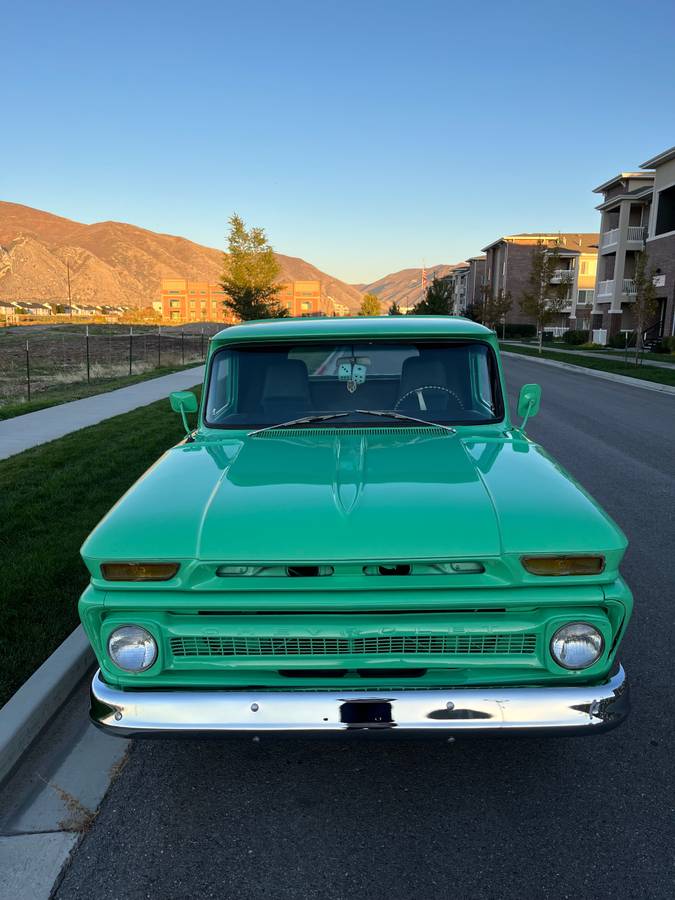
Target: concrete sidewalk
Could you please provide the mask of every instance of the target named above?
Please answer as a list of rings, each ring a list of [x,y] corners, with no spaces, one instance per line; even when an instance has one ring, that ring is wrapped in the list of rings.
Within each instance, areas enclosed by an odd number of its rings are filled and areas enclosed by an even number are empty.
[[[623,351],[615,351],[599,352],[569,349],[569,350],[557,347],[551,347],[544,343],[543,349],[545,352],[558,353],[568,353],[574,356],[579,356],[590,357],[612,362],[617,362],[621,363],[625,361],[625,355]],[[654,360],[650,360],[648,352],[643,355],[641,365],[651,367],[674,370],[675,368],[675,358],[673,363]],[[530,344],[525,344],[515,341],[500,341],[500,345],[508,346],[509,345],[523,347],[530,349],[537,349],[538,345]],[[630,352],[628,359],[630,365],[634,360],[634,350],[632,356]]]
[[[204,374],[204,366],[199,366],[119,389],[8,419],[0,422],[0,459],[4,459],[30,448],[56,439],[70,433],[165,398],[173,391],[188,389],[202,382]]]

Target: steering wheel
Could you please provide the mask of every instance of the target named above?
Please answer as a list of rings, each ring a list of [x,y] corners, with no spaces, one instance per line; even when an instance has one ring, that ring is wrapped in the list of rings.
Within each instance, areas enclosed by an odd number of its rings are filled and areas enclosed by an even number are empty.
[[[426,411],[427,407],[423,397],[424,392],[433,391],[445,393],[452,397],[463,411],[464,405],[460,397],[453,391],[444,386],[436,385],[422,385],[407,392],[399,398],[394,407],[394,410],[397,411],[402,403],[409,397],[416,395],[420,411]]]

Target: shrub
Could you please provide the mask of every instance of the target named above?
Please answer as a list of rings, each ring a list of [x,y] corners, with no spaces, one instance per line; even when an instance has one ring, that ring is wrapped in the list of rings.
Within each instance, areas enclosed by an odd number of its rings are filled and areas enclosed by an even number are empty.
[[[512,339],[534,338],[536,335],[536,326],[532,324],[511,324],[507,323],[505,326],[505,338]],[[501,326],[499,329],[499,333],[501,333]]]
[[[633,332],[625,333],[627,332],[621,332],[609,338],[608,342],[608,346],[615,349],[625,349],[627,345],[628,347],[635,346],[635,333]]]
[[[562,339],[564,343],[572,345],[581,345],[588,342],[589,338],[589,330],[577,330],[571,329],[565,332]]]

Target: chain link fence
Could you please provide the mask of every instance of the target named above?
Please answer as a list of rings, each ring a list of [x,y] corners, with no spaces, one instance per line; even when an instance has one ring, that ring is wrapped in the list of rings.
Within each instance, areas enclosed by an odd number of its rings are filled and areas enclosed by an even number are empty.
[[[37,329],[24,328],[0,333],[0,405],[25,400],[36,399],[47,392],[80,384],[89,384],[146,373],[155,369],[201,363],[205,360],[210,337],[223,326],[206,326],[197,330],[123,328],[112,326],[83,326],[81,330],[69,328]]]

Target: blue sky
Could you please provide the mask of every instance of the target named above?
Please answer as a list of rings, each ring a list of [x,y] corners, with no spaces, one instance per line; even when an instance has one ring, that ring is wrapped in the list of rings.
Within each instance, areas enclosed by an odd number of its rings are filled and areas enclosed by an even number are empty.
[[[262,225],[279,252],[300,256],[348,282],[368,281],[404,267],[460,260],[501,234],[535,230],[591,231],[599,225],[592,188],[621,169],[629,169],[675,143],[675,3],[656,0],[641,12],[634,2],[455,2],[439,0],[229,3],[207,0],[26,2],[1,5],[0,197],[88,222],[113,219],[186,236],[211,246],[224,247],[227,216],[235,209],[251,224]]]

